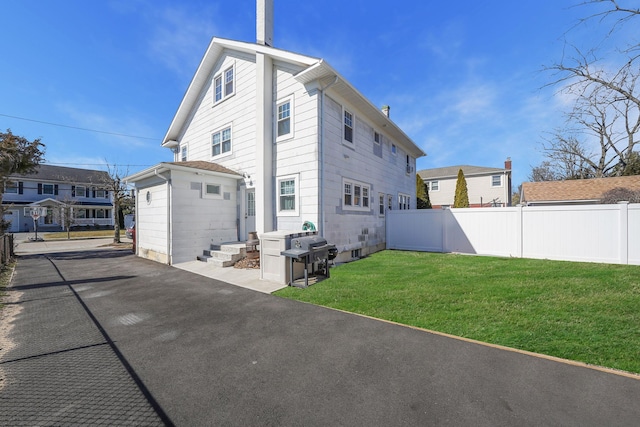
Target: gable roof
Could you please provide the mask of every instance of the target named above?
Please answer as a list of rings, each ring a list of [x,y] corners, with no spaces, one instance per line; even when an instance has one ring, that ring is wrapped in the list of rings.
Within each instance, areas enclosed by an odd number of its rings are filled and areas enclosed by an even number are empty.
[[[15,174],[10,176],[14,178],[39,180],[44,181],[56,181],[72,183],[78,183],[97,184],[105,182],[109,179],[109,174],[104,171],[65,167],[42,164],[36,167],[35,172],[28,174]]]
[[[300,67],[304,69],[294,76],[300,83],[306,84],[315,81],[320,81],[325,85],[331,84],[331,90],[336,92],[366,114],[367,118],[386,132],[416,158],[426,155],[399,127],[360,93],[343,77],[322,59],[299,54],[255,43],[243,42],[213,37],[208,47],[162,141],[162,146],[172,148],[177,140],[191,112],[197,103],[202,91],[209,81],[215,65],[225,49],[251,54],[263,53],[274,59]]]
[[[501,174],[507,171],[511,171],[509,169],[475,166],[465,165],[459,165],[457,166],[452,166],[428,169],[421,170],[417,172],[420,177],[425,180],[457,178],[459,170],[462,169],[465,177],[468,177],[480,175]]]
[[[599,201],[604,193],[615,188],[627,188],[631,190],[640,190],[640,175],[630,176],[588,179],[583,179],[560,181],[526,182],[522,184],[522,202],[536,203],[547,202],[555,203],[564,202],[595,202]]]
[[[215,163],[204,161],[185,161],[183,162],[163,162],[139,172],[131,175],[124,178],[125,181],[131,183],[148,178],[163,172],[174,170],[194,173],[201,171],[209,175],[221,175],[239,179],[243,176],[239,173]]]

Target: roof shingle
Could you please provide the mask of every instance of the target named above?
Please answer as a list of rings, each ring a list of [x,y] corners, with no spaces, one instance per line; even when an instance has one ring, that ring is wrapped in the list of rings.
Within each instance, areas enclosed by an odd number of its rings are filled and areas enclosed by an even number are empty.
[[[574,180],[558,181],[530,182],[526,182],[522,184],[522,190],[523,202],[537,202],[550,201],[554,202],[569,201],[598,201],[604,193],[615,188],[626,188],[637,191],[640,190],[640,175],[630,176]]]

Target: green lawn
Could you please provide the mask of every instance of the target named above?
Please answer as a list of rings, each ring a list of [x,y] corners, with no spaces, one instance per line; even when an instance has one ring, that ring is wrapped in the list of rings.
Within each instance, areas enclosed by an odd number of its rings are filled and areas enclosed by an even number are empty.
[[[539,260],[393,251],[383,251],[356,262],[341,265],[331,269],[331,278],[305,289],[290,287],[274,293],[280,296],[482,341],[607,367],[640,373],[640,266],[631,266]]]
[[[106,237],[114,237],[114,230],[85,230],[81,231],[70,231],[70,238],[75,239],[83,238]],[[42,233],[42,238],[46,240],[55,239],[67,239],[68,235],[66,231],[62,232],[48,232]],[[120,237],[125,237],[125,230],[121,228],[120,233]]]

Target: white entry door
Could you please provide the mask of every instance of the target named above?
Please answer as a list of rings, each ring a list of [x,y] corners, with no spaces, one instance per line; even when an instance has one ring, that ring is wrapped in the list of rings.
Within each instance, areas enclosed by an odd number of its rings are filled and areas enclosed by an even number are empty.
[[[247,189],[246,193],[245,208],[245,229],[247,234],[252,231],[256,231],[255,206],[255,189]],[[245,235],[244,238],[248,238]]]

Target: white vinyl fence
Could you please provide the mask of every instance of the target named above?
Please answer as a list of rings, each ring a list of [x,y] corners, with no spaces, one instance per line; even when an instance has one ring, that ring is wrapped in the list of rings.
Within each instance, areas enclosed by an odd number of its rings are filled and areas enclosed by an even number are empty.
[[[640,265],[640,204],[623,203],[611,205],[549,206],[539,207],[480,208],[388,211],[386,218],[386,243],[388,249],[440,252],[448,252],[545,259]]]

